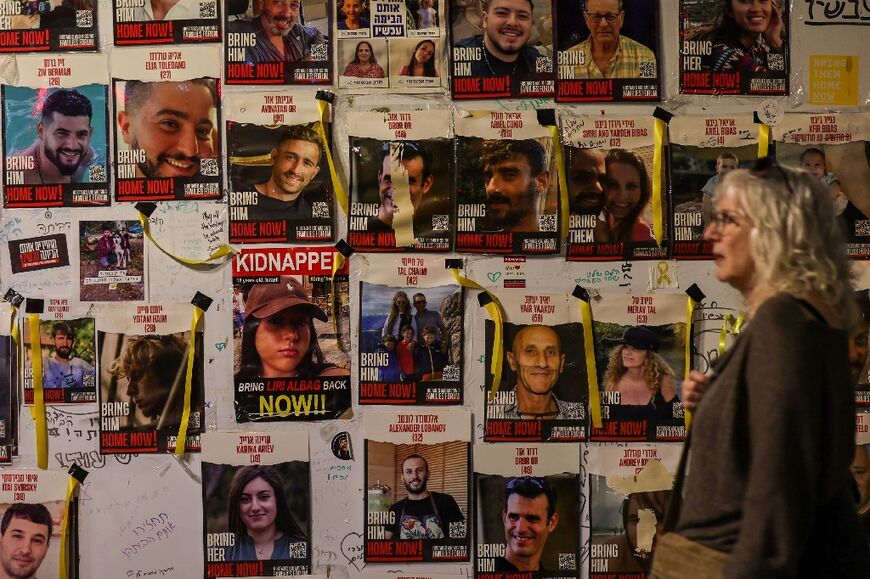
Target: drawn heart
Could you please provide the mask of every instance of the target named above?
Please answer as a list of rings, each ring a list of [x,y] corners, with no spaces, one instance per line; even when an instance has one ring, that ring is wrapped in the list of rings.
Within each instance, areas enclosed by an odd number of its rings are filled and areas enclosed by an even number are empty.
[[[489,272],[487,275],[489,279],[492,283],[494,283],[500,279],[502,274],[498,271],[494,272]]]
[[[350,532],[342,539],[340,547],[342,553],[351,565],[355,567],[360,572],[365,565],[363,559],[364,550],[363,543],[363,537],[360,533]]]

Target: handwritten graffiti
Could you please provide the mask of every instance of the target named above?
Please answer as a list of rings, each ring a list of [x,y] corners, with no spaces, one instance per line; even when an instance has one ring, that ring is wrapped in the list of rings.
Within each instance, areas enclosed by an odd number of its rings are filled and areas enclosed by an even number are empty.
[[[804,0],[808,9],[808,17],[805,21],[805,25],[857,25],[870,26],[870,0]]]

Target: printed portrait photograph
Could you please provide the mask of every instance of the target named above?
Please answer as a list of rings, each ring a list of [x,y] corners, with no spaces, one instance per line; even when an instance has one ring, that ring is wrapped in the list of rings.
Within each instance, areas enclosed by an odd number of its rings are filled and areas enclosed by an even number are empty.
[[[96,402],[96,348],[93,317],[61,320],[41,320],[39,338],[45,400],[49,402]],[[25,403],[29,404],[33,402],[31,344],[33,339],[29,330],[29,324],[25,324],[24,329],[25,356],[28,374],[25,383]]]
[[[135,301],[144,299],[144,231],[139,221],[80,221],[80,295],[82,301]]]

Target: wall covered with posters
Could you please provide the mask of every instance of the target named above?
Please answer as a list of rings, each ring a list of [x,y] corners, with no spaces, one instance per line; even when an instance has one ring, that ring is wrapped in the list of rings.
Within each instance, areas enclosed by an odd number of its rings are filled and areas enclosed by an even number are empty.
[[[870,71],[861,57],[862,33],[870,12],[861,2],[659,0],[474,0],[0,0],[0,97],[2,101],[0,248],[0,512],[30,504],[48,546],[35,557],[40,577],[244,577],[312,574],[346,579],[392,575],[504,577],[514,552],[525,551],[553,577],[637,577],[646,569],[686,433],[679,391],[687,365],[705,372],[739,332],[742,299],[714,278],[710,244],[702,239],[719,176],[767,154],[808,169],[829,185],[855,266],[857,290],[870,288]],[[535,540],[512,540],[510,512],[519,486],[553,506]],[[658,377],[648,398],[621,384],[626,345],[646,350]],[[867,352],[853,360],[859,412],[870,406]],[[855,420],[859,444],[870,444],[866,414]],[[585,310],[578,287],[592,295]],[[546,362],[528,361],[533,348]]]

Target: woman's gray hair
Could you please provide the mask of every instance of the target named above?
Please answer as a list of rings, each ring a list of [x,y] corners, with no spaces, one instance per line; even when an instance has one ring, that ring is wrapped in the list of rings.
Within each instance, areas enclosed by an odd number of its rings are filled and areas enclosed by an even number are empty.
[[[729,172],[720,183],[715,194],[717,198],[729,191],[734,195],[737,204],[754,225],[750,239],[750,250],[755,263],[758,286],[769,291],[784,292],[800,297],[816,296],[829,307],[845,326],[854,322],[850,267],[842,231],[833,211],[832,197],[824,184],[802,169],[780,166],[776,162],[764,160],[753,170],[740,169]]]

